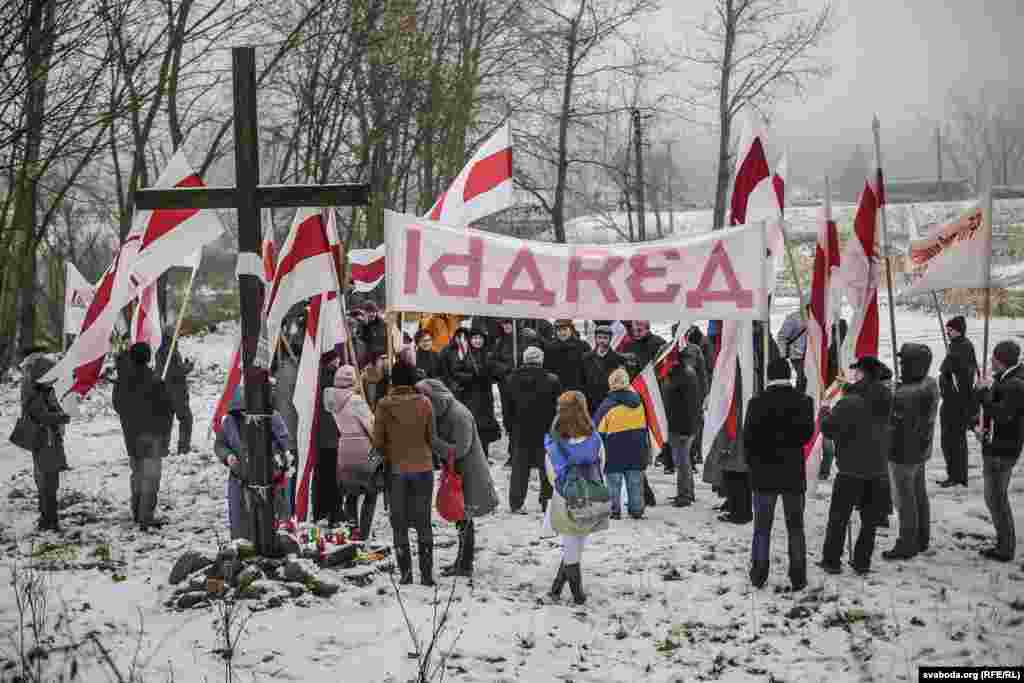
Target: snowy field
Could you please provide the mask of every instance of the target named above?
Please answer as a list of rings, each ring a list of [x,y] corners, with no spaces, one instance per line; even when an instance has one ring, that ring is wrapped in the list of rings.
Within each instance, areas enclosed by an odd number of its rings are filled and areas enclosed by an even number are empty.
[[[916,681],[918,665],[1022,665],[1024,654],[1024,566],[983,561],[976,552],[993,534],[983,500],[979,451],[972,437],[969,488],[940,489],[933,483],[945,476],[937,446],[927,469],[933,521],[931,551],[905,563],[886,563],[878,555],[895,541],[894,530],[880,536],[871,575],[825,576],[818,568],[831,483],[821,485],[807,503],[810,587],[797,594],[786,593],[785,529],[779,512],[773,534],[772,576],[764,590],[752,590],[746,575],[752,527],[720,524],[711,508],[718,502],[706,485],[698,483],[697,504],[681,511],[663,504],[674,491],[672,479],[653,467],[649,472],[659,502],[642,521],[613,521],[610,531],[592,536],[582,559],[587,606],[540,604],[559,562],[558,539],[542,538],[535,478],[523,517],[503,510],[479,523],[475,582],[457,585],[452,628],[461,634],[448,665],[448,681]],[[128,467],[108,385],[95,390],[67,433],[68,458],[72,468],[61,481],[63,537],[86,559],[105,546],[123,566],[114,574],[91,569],[47,573],[53,616],[62,610],[78,634],[95,630],[124,672],[137,652],[143,681],[224,681],[212,609],[175,612],[162,606],[171,594],[167,576],[174,560],[186,549],[212,550],[217,530],[226,530],[225,471],[212,456],[212,443],[204,437],[238,330],[227,327],[220,334],[181,342],[184,355],[198,359],[191,397],[199,453],[165,460],[159,513],[170,521],[158,534],[140,534],[132,525],[128,508]],[[405,681],[415,676],[409,636],[386,575],[365,588],[346,585],[330,599],[289,602],[282,608],[252,614],[235,663],[240,681]],[[16,386],[0,388],[0,548],[5,556],[0,595],[0,655],[9,655],[17,617],[7,569],[28,556],[37,514],[30,458],[5,441],[18,414]],[[928,342],[941,360],[941,339],[934,317],[901,311],[896,322],[899,340]],[[413,623],[425,629],[432,612],[433,590],[413,585],[402,593]],[[455,529],[436,521],[437,567],[455,559]],[[494,474],[504,501],[508,481],[503,442],[494,445]],[[993,320],[992,341],[1024,335],[1024,322]],[[1019,474],[1011,485],[1011,500],[1023,525],[1024,485]],[[378,510],[374,538],[391,542],[387,516]],[[84,681],[110,680],[95,663],[85,670]],[[888,312],[883,309],[882,356],[889,357]],[[968,332],[981,352],[981,322],[968,320]],[[442,598],[451,584],[441,580]]]

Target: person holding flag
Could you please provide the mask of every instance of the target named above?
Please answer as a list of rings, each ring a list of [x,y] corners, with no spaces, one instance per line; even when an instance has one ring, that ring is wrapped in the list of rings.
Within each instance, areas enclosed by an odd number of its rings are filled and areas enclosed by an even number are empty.
[[[193,418],[189,401],[188,375],[194,368],[194,362],[190,360],[183,360],[176,345],[172,348],[175,330],[173,326],[167,326],[162,336],[162,341],[156,355],[156,371],[164,375],[164,380],[171,403],[173,414],[177,418],[179,431],[177,453],[184,456],[192,451],[191,438],[193,426]]]

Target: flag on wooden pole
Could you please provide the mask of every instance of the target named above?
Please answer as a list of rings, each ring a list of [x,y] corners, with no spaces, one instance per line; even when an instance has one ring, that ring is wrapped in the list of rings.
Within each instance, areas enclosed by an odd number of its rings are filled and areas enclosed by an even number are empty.
[[[78,335],[82,328],[88,310],[95,294],[96,287],[87,281],[71,261],[66,261],[65,266],[65,298],[63,334]]]
[[[844,346],[843,358],[855,360],[865,356],[878,356],[880,327],[878,299],[881,272],[880,251],[880,228],[879,213],[881,192],[877,185],[877,175],[866,177],[855,217],[853,238],[848,242],[841,256],[840,268],[835,274],[835,278],[845,289],[846,295],[853,312]]]
[[[459,174],[437,200],[429,212],[423,217],[450,225],[465,226],[494,213],[510,208],[513,204],[513,178],[511,125],[507,122],[480,146]]]

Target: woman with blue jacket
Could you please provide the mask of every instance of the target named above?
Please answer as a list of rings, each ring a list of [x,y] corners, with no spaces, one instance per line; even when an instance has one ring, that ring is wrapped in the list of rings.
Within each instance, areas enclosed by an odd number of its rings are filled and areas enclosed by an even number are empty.
[[[621,491],[624,480],[627,488],[629,515],[636,520],[642,518],[644,513],[643,472],[650,459],[648,430],[644,406],[640,396],[631,389],[627,371],[620,367],[609,376],[610,392],[600,406],[593,418],[597,431],[602,438],[606,454],[605,475],[610,495],[611,519],[621,519]]]

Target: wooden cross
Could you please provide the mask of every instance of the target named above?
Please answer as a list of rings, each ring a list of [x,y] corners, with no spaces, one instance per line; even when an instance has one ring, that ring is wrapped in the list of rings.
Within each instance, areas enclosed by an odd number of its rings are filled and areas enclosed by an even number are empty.
[[[260,218],[261,208],[340,206],[365,206],[369,204],[369,184],[349,184],[289,186],[260,186],[255,61],[255,50],[249,46],[232,49],[236,186],[174,189],[143,189],[133,193],[137,209],[236,209],[238,217],[239,283],[241,310],[243,366],[246,411],[249,416],[244,432],[250,463],[249,484],[255,488],[247,520],[251,538],[261,556],[277,555],[271,490],[273,466],[270,423],[271,408],[268,371],[254,364],[261,327],[264,293],[260,252],[262,237]]]

